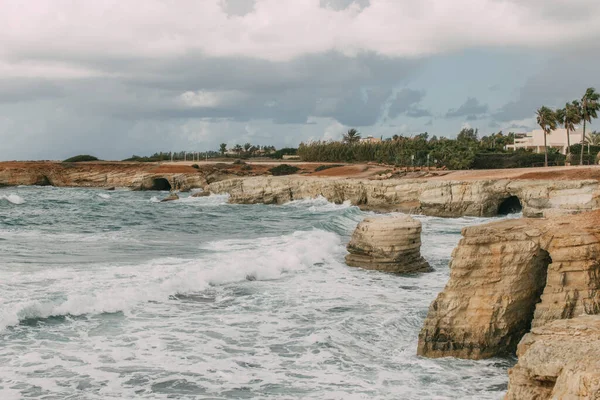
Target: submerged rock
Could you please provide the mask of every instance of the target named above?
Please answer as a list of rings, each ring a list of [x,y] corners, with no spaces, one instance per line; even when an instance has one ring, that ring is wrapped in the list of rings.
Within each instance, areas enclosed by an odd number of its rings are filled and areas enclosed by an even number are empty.
[[[514,352],[519,341],[532,327],[536,328],[556,320],[572,318],[584,314],[600,314],[600,210],[594,212],[545,220],[539,219],[513,219],[464,228],[462,232],[463,237],[453,252],[450,267],[450,278],[445,288],[431,305],[419,337],[418,354],[429,357],[451,356],[460,358],[481,359]]]
[[[366,218],[357,226],[347,247],[349,253],[346,257],[346,263],[350,266],[396,273],[404,273],[430,270],[430,266],[420,253],[421,241],[421,223],[409,216],[394,216],[392,217],[382,217]]]
[[[203,191],[199,192],[195,192],[190,196],[195,198],[200,197],[206,197],[210,196],[210,192],[208,191]]]
[[[161,202],[166,202],[170,201],[179,200],[179,196],[175,193],[171,193],[170,195],[161,200]]]
[[[600,316],[582,316],[575,319],[555,321],[542,327],[532,329],[519,343],[517,352],[519,360],[515,367],[509,370],[509,384],[506,400],[563,399],[600,399]]]

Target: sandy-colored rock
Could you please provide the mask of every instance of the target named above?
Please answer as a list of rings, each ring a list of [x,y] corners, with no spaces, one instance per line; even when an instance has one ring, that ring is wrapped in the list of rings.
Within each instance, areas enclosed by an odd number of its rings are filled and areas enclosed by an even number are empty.
[[[157,163],[96,162],[74,163],[44,162],[21,162],[19,163],[0,163],[0,186],[33,185],[67,187],[93,187],[102,188],[125,187],[135,190],[185,190],[205,187],[207,183],[204,174],[189,166],[170,166]]]
[[[196,198],[201,197],[206,197],[210,196],[210,192],[208,191],[201,191],[199,192],[194,192],[190,197]]]
[[[283,177],[258,177],[233,179],[211,183],[210,190],[214,193],[229,193],[231,203],[250,204],[258,203],[271,204],[280,204],[299,199],[315,198],[321,196],[335,203],[341,203],[347,200],[365,210],[386,211],[397,211],[445,217],[472,216],[496,216],[505,201],[515,197],[520,201],[524,215],[530,217],[552,216],[590,211],[600,208],[600,183],[596,180],[513,180],[509,179],[491,180],[464,180],[393,179],[379,180],[305,177],[301,176],[285,176]]]
[[[511,400],[577,399],[600,399],[600,316],[583,316],[572,319],[555,321],[541,327],[534,328],[519,343],[517,353],[519,360],[516,366],[509,370],[509,384],[506,399]]]
[[[171,193],[166,197],[161,200],[161,202],[167,202],[172,201],[179,200],[179,196],[175,193]]]
[[[346,257],[346,263],[351,266],[397,273],[417,272],[430,270],[430,266],[420,253],[421,243],[421,223],[410,216],[392,216],[390,217],[372,217],[366,218],[358,224],[347,247],[349,253]]]
[[[588,213],[551,219],[513,219],[462,229],[463,237],[452,255],[450,278],[445,288],[431,305],[419,337],[418,354],[430,357],[450,356],[477,359],[491,357],[515,351],[518,342],[531,327],[538,327],[555,320],[572,318],[584,314],[600,314],[600,211]]]

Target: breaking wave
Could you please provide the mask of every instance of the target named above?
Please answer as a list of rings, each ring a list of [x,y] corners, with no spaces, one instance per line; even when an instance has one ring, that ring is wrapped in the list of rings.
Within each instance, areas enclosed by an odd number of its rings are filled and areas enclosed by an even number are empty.
[[[0,200],[5,200],[9,202],[10,203],[17,205],[23,204],[25,201],[22,197],[16,194],[10,194],[8,195],[0,195]]]
[[[210,287],[248,280],[257,281],[280,279],[283,275],[306,269],[321,263],[336,263],[335,257],[345,250],[338,236],[333,233],[319,230],[299,232],[279,237],[268,237],[249,240],[223,240],[205,244],[205,248],[210,251],[207,257],[190,260],[174,258],[157,259],[143,264],[88,270],[61,269],[23,275],[17,274],[0,277],[7,288],[20,286],[22,279],[26,279],[29,285],[39,285],[47,293],[54,293],[53,298],[34,299],[21,302],[15,292],[15,301],[7,302],[0,299],[0,331],[24,321],[54,317],[123,312],[127,315],[135,312],[139,305],[149,302],[164,302],[175,296],[202,292]]]

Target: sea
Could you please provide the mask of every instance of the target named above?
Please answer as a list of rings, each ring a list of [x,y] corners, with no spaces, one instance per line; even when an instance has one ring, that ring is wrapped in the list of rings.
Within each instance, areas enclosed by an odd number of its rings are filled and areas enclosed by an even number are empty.
[[[0,189],[0,399],[464,399],[502,399],[507,387],[507,371],[515,359],[463,360],[451,358],[429,359],[416,356],[418,336],[429,306],[448,281],[450,257],[463,227],[495,220],[488,218],[443,218],[416,216],[423,224],[422,253],[435,270],[429,273],[398,275],[349,267],[345,263],[346,246],[357,223],[371,214],[348,204],[333,204],[322,198],[294,201],[284,205],[230,205],[226,195],[193,198],[185,192],[178,201],[160,202],[169,193],[50,187],[15,187]]]

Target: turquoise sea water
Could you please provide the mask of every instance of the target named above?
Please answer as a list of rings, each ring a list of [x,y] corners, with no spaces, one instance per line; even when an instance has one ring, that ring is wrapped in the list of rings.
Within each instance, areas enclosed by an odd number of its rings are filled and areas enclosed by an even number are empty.
[[[281,206],[227,204],[227,197],[186,198],[165,204],[156,201],[167,193],[38,187],[0,188],[0,399],[135,399],[500,399],[505,393],[509,360],[424,359],[416,356],[417,337],[430,303],[447,282],[450,253],[459,240],[461,227],[490,220],[479,218],[450,219],[419,217],[423,224],[423,254],[435,269],[432,273],[402,276],[351,268],[344,265],[345,245],[357,223],[368,214],[348,205],[334,205],[323,199],[297,201]]]

